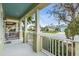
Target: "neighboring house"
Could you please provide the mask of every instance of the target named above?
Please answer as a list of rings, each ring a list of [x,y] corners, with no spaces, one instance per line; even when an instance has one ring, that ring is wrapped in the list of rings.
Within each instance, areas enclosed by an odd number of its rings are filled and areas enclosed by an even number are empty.
[[[43,28],[45,29],[43,30],[51,32],[55,31],[55,27],[51,26],[47,26]]]
[[[48,31],[52,32],[55,31],[55,28],[48,28]]]
[[[55,31],[59,31],[63,32],[64,30],[67,26],[68,25],[61,24],[60,26],[56,25],[50,25],[43,27],[41,27],[41,30],[44,31],[54,32]]]

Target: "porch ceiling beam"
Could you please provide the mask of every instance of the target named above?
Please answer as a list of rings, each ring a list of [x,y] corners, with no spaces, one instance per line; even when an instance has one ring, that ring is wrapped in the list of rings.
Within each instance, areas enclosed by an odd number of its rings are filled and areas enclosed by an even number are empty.
[[[28,17],[35,13],[38,8],[39,10],[47,6],[48,5],[50,4],[48,3],[41,3],[37,5],[37,6],[27,13],[26,14],[26,15],[21,18],[23,21],[23,18]]]
[[[4,21],[7,22],[15,22],[16,23],[20,21],[12,19],[8,19]]]

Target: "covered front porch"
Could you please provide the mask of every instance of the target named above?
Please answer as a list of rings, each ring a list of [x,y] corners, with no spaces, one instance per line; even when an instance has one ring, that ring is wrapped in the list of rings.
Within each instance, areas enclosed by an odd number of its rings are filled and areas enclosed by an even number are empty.
[[[39,11],[50,4],[46,3],[39,3],[35,4],[31,3],[27,4],[29,3],[21,4],[22,3],[18,4],[11,4],[5,3],[7,4],[3,3],[5,4],[0,4],[0,27],[1,25],[0,30],[0,53],[1,51],[0,55],[5,56],[20,56],[18,55],[23,56],[50,56],[48,55],[53,56],[72,56],[79,55],[79,41],[75,40],[70,40],[65,37],[65,33],[64,32],[60,32],[55,34],[46,33],[41,31],[40,22],[40,18]],[[30,28],[32,29],[28,29],[28,24],[30,23],[34,23],[35,24],[31,24],[34,26]],[[35,20],[31,22],[30,21],[31,19]],[[47,28],[46,30],[48,30]],[[33,31],[30,31],[31,30]],[[77,38],[78,40],[78,37]]]
[[[2,24],[5,26],[3,27],[2,25],[3,30],[2,32],[2,30],[0,31],[4,34],[2,35],[1,35],[3,39],[0,39],[1,40],[0,49],[1,49],[0,51],[1,51],[0,55],[3,56],[20,56],[18,55],[23,56],[46,56],[46,54],[41,51],[42,47],[41,49],[41,40],[39,38],[41,37],[38,35],[40,31],[39,22],[39,13],[38,13],[40,9],[41,9],[48,5],[49,4],[43,4],[39,3],[35,4],[31,3],[27,3],[21,4],[22,3],[16,4],[17,3],[12,4],[4,3],[2,4],[0,4],[1,7],[0,8],[1,9],[0,12],[1,15],[0,16],[1,17],[0,22],[2,21]],[[27,26],[28,25],[27,22],[28,24],[27,20],[29,17],[33,15],[34,14],[35,14],[34,19],[35,17],[35,25],[36,29],[35,30],[36,33],[33,41],[31,38],[32,41],[29,41],[28,37],[28,33]],[[4,15],[3,13],[4,11]]]

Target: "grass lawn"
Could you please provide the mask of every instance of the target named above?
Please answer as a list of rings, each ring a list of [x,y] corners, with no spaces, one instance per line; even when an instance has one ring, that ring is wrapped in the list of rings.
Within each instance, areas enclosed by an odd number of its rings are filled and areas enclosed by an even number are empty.
[[[43,33],[47,33],[54,34],[59,33],[56,31],[52,31],[54,32],[48,31],[43,31]]]

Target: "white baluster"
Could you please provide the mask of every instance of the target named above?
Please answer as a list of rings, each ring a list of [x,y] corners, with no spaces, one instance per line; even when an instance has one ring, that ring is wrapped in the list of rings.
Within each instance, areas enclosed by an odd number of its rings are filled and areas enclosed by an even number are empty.
[[[52,41],[52,54],[53,52],[53,48],[54,50],[53,45],[53,38]]]
[[[56,45],[56,39],[55,42],[55,56],[56,54],[56,50],[57,52]]]
[[[73,47],[74,49],[73,44],[73,40],[71,43],[71,56],[73,56]]]
[[[62,56],[64,56],[64,45],[62,40]]]
[[[60,40],[58,40],[58,56],[60,56]]]
[[[66,56],[68,56],[68,41],[66,41]]]
[[[50,43],[50,54],[51,52],[51,47],[52,49],[51,44],[51,39],[49,37]]]

